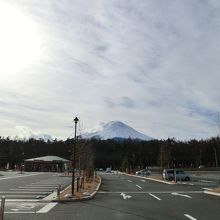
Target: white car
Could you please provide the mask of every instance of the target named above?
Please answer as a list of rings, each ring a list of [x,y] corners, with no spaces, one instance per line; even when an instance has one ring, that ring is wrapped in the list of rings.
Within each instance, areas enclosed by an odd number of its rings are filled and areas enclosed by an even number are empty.
[[[171,181],[176,179],[176,181],[180,180],[181,181],[189,181],[191,178],[190,174],[187,173],[182,170],[178,169],[164,169],[163,172],[163,178],[164,180],[168,180]]]
[[[142,169],[144,170],[137,171],[135,174],[139,176],[147,176],[151,175],[151,171],[150,170]]]

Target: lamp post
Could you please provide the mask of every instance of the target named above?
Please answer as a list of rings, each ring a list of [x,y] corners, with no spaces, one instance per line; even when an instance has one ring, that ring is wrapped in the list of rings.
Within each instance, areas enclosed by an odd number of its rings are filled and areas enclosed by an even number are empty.
[[[73,149],[73,153],[72,168],[72,197],[74,194],[74,188],[75,174],[75,152],[76,138],[77,124],[77,123],[79,120],[76,116],[74,120],[75,126],[75,133],[74,140],[75,138]]]
[[[22,175],[24,161],[24,150],[22,153],[22,158],[20,170]]]

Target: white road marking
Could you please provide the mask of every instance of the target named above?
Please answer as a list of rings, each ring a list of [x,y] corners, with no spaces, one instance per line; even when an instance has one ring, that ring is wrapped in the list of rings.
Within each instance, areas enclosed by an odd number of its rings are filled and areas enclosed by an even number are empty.
[[[36,207],[36,203],[20,203],[22,204],[17,204],[15,208],[10,209],[11,211],[16,212],[30,212],[30,211],[32,212],[31,208],[32,209]]]
[[[37,199],[7,199],[6,197],[6,202],[28,202],[26,201],[31,202],[38,202],[42,200]]]
[[[27,192],[21,191],[12,191],[14,192],[10,191],[0,191],[0,194],[45,194],[49,192],[45,192],[37,191],[38,192],[32,191]]]
[[[172,195],[185,197],[188,198],[192,198],[192,197],[188,195],[182,194],[175,192],[171,193]]]
[[[215,181],[203,180],[199,180],[199,182],[210,183],[215,183]]]
[[[135,185],[139,188],[142,189],[142,187],[138,185]]]
[[[52,183],[54,184],[48,183],[41,183],[33,182],[35,183],[31,183],[31,185],[45,185],[43,186],[52,185],[53,186],[54,185],[55,186],[60,184],[58,184]]]
[[[213,190],[210,188],[203,188],[201,189],[208,190]]]
[[[26,177],[31,176],[40,175],[43,173],[39,173],[37,174],[30,174],[26,175],[14,176],[1,178],[0,179],[1,180],[9,179],[18,178]]]
[[[41,192],[42,190],[46,190],[44,189],[36,189],[24,188],[20,189],[22,188],[18,189],[10,189],[8,190],[15,191],[30,191],[30,192],[34,191],[37,192],[35,191],[39,192],[37,191]],[[52,192],[55,190],[49,189],[45,192]]]
[[[12,197],[21,198],[25,198],[23,199],[28,198],[36,198],[36,194],[34,195],[21,195],[15,194],[17,195],[6,195],[6,199],[9,198],[14,198]],[[2,198],[2,195],[0,195],[0,198]],[[41,195],[44,196],[46,195]]]
[[[39,186],[41,187],[35,186],[20,186],[17,188],[24,189],[54,189],[57,187],[45,186]]]
[[[47,213],[48,212],[58,204],[59,203],[57,203],[53,202],[55,203],[50,203],[45,206],[36,212],[37,213]]]
[[[139,181],[146,182],[145,180],[141,180]]]
[[[54,185],[50,185],[38,184],[32,184],[30,185],[24,185],[27,187],[57,187],[60,185],[58,184]]]
[[[156,196],[151,193],[148,194],[158,200],[162,200],[160,198]]]
[[[42,201],[46,201],[49,200],[50,201],[57,198],[57,192],[56,191],[52,193],[46,197],[42,199]]]
[[[123,199],[129,199],[133,197],[129,195],[124,194],[126,193],[122,193],[119,195],[123,196]]]
[[[183,215],[191,220],[197,220],[197,219],[188,214],[185,214]]]
[[[3,212],[6,214],[32,214],[36,213],[32,211],[24,211],[26,212],[22,211],[20,212],[18,211],[15,210],[17,209],[14,209],[15,211],[12,212],[8,211]]]
[[[133,181],[129,180],[127,181],[131,183]]]

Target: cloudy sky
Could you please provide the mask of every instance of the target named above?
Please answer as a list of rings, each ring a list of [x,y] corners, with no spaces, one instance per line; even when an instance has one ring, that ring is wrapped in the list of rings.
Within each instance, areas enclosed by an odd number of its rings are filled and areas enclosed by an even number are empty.
[[[47,0],[43,1],[35,0],[0,0],[0,132],[0,136],[20,136],[31,133],[35,134],[48,134],[54,137],[66,139],[73,133],[73,119],[76,115],[80,120],[80,125],[82,132],[92,128],[102,122],[117,120],[124,122],[141,132],[156,138],[162,138],[173,137],[184,140],[194,138],[206,138],[217,135],[218,131],[215,127],[218,123],[217,114],[220,108],[220,1],[216,0],[137,0]]]

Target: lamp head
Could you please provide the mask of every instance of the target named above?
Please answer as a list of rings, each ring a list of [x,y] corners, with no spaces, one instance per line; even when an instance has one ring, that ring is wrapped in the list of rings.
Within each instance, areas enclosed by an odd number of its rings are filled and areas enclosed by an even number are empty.
[[[79,120],[77,117],[75,117],[74,121],[76,124]]]

